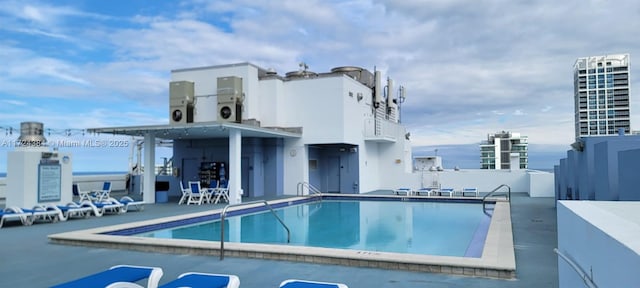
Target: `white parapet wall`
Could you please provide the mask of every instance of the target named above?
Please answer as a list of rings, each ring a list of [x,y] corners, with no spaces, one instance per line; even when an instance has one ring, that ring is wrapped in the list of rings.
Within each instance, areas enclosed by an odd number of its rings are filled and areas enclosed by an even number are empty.
[[[640,282],[640,240],[640,218],[637,213],[640,209],[640,202],[606,201],[559,201],[557,206],[558,238],[558,251],[573,261],[576,267],[592,279],[596,287],[637,287]],[[587,287],[580,275],[568,262],[559,257],[558,262],[559,288]]]
[[[106,174],[84,175],[73,175],[73,184],[77,184],[81,191],[97,190],[101,189],[105,181],[110,181],[112,186],[112,191],[121,191],[125,190],[126,182],[126,173],[120,174]],[[5,199],[7,194],[6,178],[0,178],[0,199]],[[67,192],[72,193],[72,190]]]
[[[455,170],[433,171],[414,171],[413,173],[400,176],[388,177],[382,189],[392,190],[402,187],[416,189],[424,187],[430,187],[434,181],[438,182],[442,188],[452,188],[458,190],[465,188],[477,188],[481,194],[488,193],[503,184],[508,185],[513,193],[528,193],[530,197],[554,197],[554,174],[549,172],[530,170],[497,170],[475,169],[462,169],[457,171]],[[499,191],[506,191],[505,187]]]

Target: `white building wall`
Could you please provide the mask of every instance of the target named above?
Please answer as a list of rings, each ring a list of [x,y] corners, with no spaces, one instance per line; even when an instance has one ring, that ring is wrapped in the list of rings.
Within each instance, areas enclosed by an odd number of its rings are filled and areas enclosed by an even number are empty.
[[[296,195],[297,191],[297,184],[300,182],[309,182],[308,157],[308,148],[306,147],[301,139],[285,139],[284,144],[284,165],[284,176],[283,185],[284,195]]]
[[[639,267],[640,263],[640,220],[637,216],[637,212],[640,208],[640,202],[627,202],[617,201],[613,202],[595,201],[559,201],[557,206],[558,236],[558,250],[572,259],[588,276],[592,277],[597,287],[638,287],[640,281]],[[559,288],[586,287],[580,275],[562,259],[558,258]]]
[[[282,107],[282,111],[286,111],[283,116],[283,123],[278,126],[291,127],[303,127],[303,140],[305,144],[342,143],[344,139],[344,115],[342,112],[344,108],[342,98],[343,96],[342,83],[334,77],[321,78],[285,81],[284,97],[283,101],[277,104]]]
[[[281,126],[284,121],[284,116],[285,114],[283,108],[286,97],[283,95],[285,92],[283,81],[279,79],[270,79],[266,80],[259,81],[259,90],[260,92],[258,101],[260,106],[258,119],[262,127],[276,127]]]

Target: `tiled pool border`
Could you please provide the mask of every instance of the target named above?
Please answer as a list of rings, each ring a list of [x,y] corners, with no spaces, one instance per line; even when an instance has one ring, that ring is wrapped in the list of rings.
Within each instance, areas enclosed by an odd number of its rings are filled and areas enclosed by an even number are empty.
[[[478,258],[392,253],[309,247],[225,242],[225,256],[305,262],[426,272],[509,279],[515,278],[515,260],[509,202],[497,201],[486,238],[482,256]],[[164,253],[220,256],[220,242],[177,239],[157,239],[133,236],[122,236],[117,234],[143,233],[145,229],[161,226],[166,229],[166,222],[186,224],[197,221],[217,219],[221,208],[213,211],[195,213],[111,226],[49,235],[51,243]],[[411,197],[358,195],[354,196],[328,195],[323,199],[373,199],[381,201],[423,201],[472,202],[477,200],[436,197]],[[297,197],[269,202],[274,208],[316,200],[311,197]],[[229,215],[235,215],[239,213],[249,213],[263,209],[262,204],[252,204],[245,206],[229,208]]]

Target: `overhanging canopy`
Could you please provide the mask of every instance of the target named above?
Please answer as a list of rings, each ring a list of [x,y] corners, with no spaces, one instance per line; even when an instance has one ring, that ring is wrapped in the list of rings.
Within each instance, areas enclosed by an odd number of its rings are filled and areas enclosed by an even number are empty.
[[[93,133],[118,135],[139,136],[143,136],[148,133],[159,139],[198,139],[225,138],[229,138],[229,130],[233,129],[241,131],[242,137],[269,138],[300,138],[302,135],[302,128],[259,127],[252,125],[222,122],[201,122],[197,123],[162,125],[131,126],[119,127],[92,128],[87,131]]]

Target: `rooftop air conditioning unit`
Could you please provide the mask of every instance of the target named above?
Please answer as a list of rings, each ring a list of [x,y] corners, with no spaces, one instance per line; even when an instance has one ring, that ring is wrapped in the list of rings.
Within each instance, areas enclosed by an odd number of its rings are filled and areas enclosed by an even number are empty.
[[[217,113],[218,111],[217,120],[220,122],[232,122],[241,123],[242,117],[243,94],[242,87],[242,78],[234,76],[230,76],[226,77],[221,77],[217,79]]]

